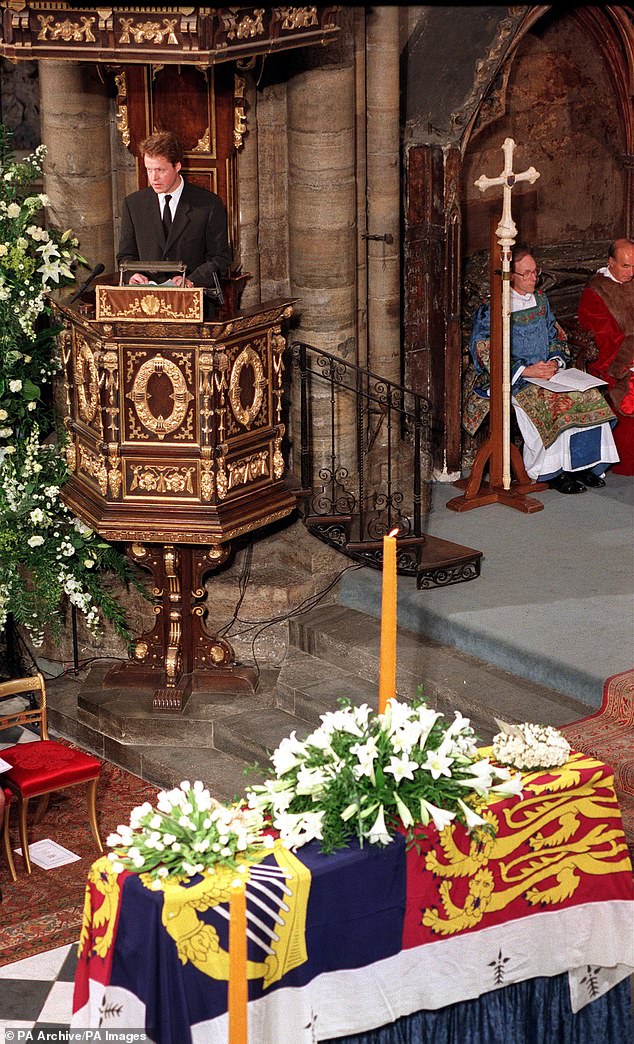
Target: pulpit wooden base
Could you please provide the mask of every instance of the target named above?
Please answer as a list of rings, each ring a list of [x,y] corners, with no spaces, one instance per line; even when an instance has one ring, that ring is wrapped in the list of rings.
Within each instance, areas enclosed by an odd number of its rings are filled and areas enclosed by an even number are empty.
[[[156,713],[183,713],[192,692],[251,694],[257,690],[258,676],[254,668],[234,665],[205,670],[198,670],[179,678],[177,685],[170,686],[165,672],[153,671],[133,661],[129,661],[113,668],[104,676],[103,687],[116,688],[153,689],[152,711]]]
[[[257,686],[257,672],[251,668],[235,665],[233,647],[226,638],[210,633],[204,623],[211,610],[206,601],[205,577],[224,563],[230,554],[230,544],[215,544],[208,548],[177,545],[144,545],[136,542],[127,548],[128,558],[151,572],[153,581],[151,588],[155,621],[153,628],[137,638],[131,660],[112,669],[106,676],[103,683],[113,687],[154,688],[153,711],[181,713],[192,691],[227,692],[254,692]]]

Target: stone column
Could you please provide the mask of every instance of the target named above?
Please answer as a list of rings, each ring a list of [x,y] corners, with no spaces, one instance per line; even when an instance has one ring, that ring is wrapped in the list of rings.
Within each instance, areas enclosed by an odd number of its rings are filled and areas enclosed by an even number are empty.
[[[52,224],[61,229],[71,227],[80,240],[79,250],[86,259],[89,268],[102,261],[108,271],[114,267],[114,253],[110,139],[110,104],[106,87],[99,77],[96,68],[88,64],[43,60],[39,63],[42,143],[48,148],[44,164],[44,190],[50,199],[49,214]]]
[[[347,60],[311,69],[291,78],[288,88],[289,197],[289,254],[291,294],[297,298],[296,311],[299,321],[293,337],[355,363],[356,292],[356,219],[354,111],[354,73],[351,53]],[[349,491],[357,499],[356,481],[360,470],[357,456],[354,396],[339,387],[335,404],[331,407],[329,385],[316,379],[311,384],[313,472],[320,473],[325,485],[320,508],[328,507],[335,514]],[[338,435],[336,461],[331,455],[331,422],[333,414]],[[294,415],[292,429],[293,446],[296,452],[295,434],[299,429]],[[350,373],[345,383],[355,385],[354,373]],[[293,396],[293,409],[298,408],[297,396]]]
[[[243,272],[252,274],[246,286],[241,299],[242,308],[259,304],[261,300],[260,272],[259,230],[258,153],[258,129],[257,94],[252,73],[240,71],[236,74],[244,80],[243,94],[245,102],[246,120],[246,130],[238,157],[240,248],[240,260]]]
[[[368,305],[369,365],[372,370],[399,384],[401,379],[400,356],[401,339],[400,330],[400,260],[399,83],[399,7],[372,7],[367,16],[367,197],[367,235],[383,238],[368,238]]]
[[[355,361],[355,205],[354,74],[351,64],[317,68],[297,75],[288,84],[289,193],[288,208],[291,294],[298,297],[299,337],[312,344]]]

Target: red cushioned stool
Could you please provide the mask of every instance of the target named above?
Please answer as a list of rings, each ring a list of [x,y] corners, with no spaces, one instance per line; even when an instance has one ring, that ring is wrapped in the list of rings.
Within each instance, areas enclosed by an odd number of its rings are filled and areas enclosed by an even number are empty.
[[[12,766],[2,774],[2,782],[10,791],[18,806],[20,840],[27,873],[31,873],[27,833],[27,815],[29,799],[36,797],[40,799],[36,815],[36,823],[46,810],[50,793],[79,784],[88,783],[88,806],[89,822],[100,852],[104,850],[98,832],[96,810],[96,794],[102,762],[93,756],[48,738],[47,723],[46,694],[43,676],[39,673],[34,676],[0,683],[0,700],[23,693],[31,693],[30,706],[3,715],[0,703],[0,731],[13,725],[36,726],[40,736],[40,740],[18,744],[1,750],[2,758]],[[4,847],[11,871],[12,861],[8,837],[8,815],[10,807],[8,802],[3,833]]]

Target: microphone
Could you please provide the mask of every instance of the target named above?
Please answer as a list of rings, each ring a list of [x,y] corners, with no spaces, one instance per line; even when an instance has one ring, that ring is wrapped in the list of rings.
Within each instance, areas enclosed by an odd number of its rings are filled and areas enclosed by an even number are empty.
[[[85,292],[96,277],[103,273],[105,269],[105,265],[101,263],[98,263],[71,298],[69,303],[73,303],[75,301]]]

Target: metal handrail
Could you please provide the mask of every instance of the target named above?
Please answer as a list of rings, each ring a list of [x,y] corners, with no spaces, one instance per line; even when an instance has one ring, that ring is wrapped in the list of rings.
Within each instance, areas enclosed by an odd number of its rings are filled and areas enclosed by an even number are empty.
[[[292,367],[300,376],[299,440],[300,478],[306,515],[314,519],[347,518],[346,539],[350,542],[375,542],[396,526],[403,538],[422,538],[422,516],[428,510],[431,475],[430,443],[431,409],[429,401],[404,386],[337,356],[298,340],[290,346]],[[315,381],[328,388],[328,395],[321,400],[312,393]],[[347,409],[342,409],[342,395],[353,398]],[[342,539],[339,530],[332,542],[341,548]],[[354,438],[350,438],[349,420],[355,424]]]

